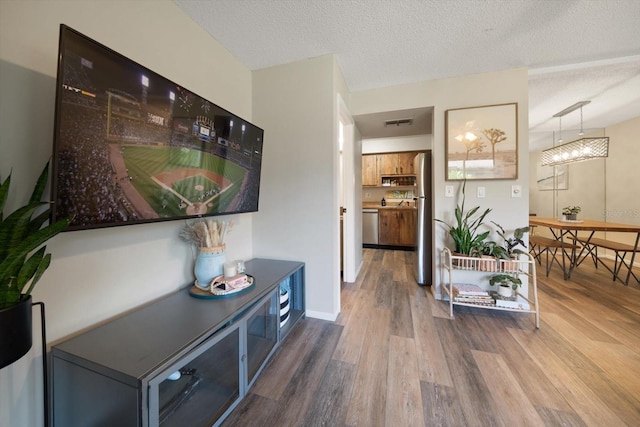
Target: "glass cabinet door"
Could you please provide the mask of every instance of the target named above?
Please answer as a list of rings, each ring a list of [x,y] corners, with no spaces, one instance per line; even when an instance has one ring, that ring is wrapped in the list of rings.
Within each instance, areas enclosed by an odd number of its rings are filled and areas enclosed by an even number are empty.
[[[277,292],[274,291],[270,296],[262,301],[258,305],[248,316],[246,321],[247,333],[247,341],[246,345],[247,351],[247,385],[250,387],[264,363],[276,346],[278,338],[279,316],[279,306],[277,303]]]
[[[149,425],[166,427],[203,426],[210,426],[230,408],[240,397],[240,333],[239,325],[220,333],[191,352],[184,358],[149,382]]]

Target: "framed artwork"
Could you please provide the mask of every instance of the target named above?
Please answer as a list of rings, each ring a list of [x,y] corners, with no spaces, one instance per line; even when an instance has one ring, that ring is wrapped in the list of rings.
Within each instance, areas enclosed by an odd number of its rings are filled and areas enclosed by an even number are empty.
[[[445,110],[445,145],[446,181],[517,179],[518,173],[517,136],[518,132],[517,117],[517,103],[502,104]]]
[[[537,186],[539,191],[564,190],[568,190],[568,164],[563,164],[555,166],[543,166],[541,162],[537,162],[536,176]]]

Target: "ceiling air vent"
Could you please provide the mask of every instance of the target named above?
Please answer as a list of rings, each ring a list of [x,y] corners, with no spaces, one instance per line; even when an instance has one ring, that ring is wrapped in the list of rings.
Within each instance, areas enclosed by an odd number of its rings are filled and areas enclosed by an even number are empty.
[[[404,125],[408,126],[412,125],[414,119],[410,118],[407,118],[403,119],[385,120],[385,127],[390,126],[399,126]]]

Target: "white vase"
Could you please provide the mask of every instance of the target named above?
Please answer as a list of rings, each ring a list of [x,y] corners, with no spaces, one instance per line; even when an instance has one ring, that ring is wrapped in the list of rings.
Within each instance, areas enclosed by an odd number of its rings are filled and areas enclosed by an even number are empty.
[[[204,290],[208,290],[213,279],[223,274],[223,266],[226,260],[225,251],[225,244],[215,247],[206,247],[198,248],[194,269],[194,273],[196,278],[195,286]]]

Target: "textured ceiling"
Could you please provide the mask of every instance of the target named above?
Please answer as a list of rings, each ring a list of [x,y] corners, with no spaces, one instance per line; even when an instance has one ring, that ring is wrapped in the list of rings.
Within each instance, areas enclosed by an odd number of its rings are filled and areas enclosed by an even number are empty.
[[[545,1],[403,0],[173,0],[176,4],[250,69],[254,70],[331,53],[335,55],[351,92],[406,83],[521,67],[530,68],[530,145],[534,148],[552,144],[550,133],[558,128],[557,120],[552,115],[580,100],[592,100],[584,109],[584,128],[602,128],[640,115],[640,0],[604,0],[600,1],[570,0]],[[563,118],[563,129],[579,126],[579,112]]]

